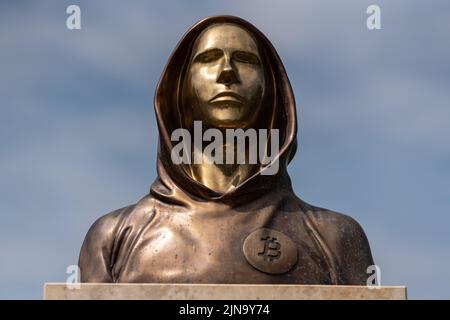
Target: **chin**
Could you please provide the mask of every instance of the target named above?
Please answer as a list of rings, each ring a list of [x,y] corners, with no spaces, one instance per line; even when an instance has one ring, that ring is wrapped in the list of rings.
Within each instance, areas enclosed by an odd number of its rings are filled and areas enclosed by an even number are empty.
[[[230,112],[226,112],[228,113],[224,115],[215,114],[214,117],[210,117],[210,121],[208,121],[212,127],[223,128],[230,128],[235,129],[240,128],[244,128],[248,126],[248,119],[239,114],[230,114]]]
[[[210,120],[209,122],[212,127],[221,128],[228,128],[232,129],[245,128],[248,124],[245,120],[239,117],[225,117],[221,118],[215,118]]]
[[[233,121],[221,121],[223,122],[219,123],[215,126],[216,128],[225,129],[235,129],[244,128],[244,126],[242,125],[240,125]]]

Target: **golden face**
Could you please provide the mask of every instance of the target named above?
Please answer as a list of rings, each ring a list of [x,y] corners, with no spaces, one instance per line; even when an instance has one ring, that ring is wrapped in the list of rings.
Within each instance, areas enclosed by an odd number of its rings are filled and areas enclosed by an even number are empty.
[[[184,86],[186,102],[191,105],[194,120],[202,120],[207,126],[221,128],[243,128],[250,127],[256,119],[260,110],[262,98],[264,94],[265,82],[262,61],[256,42],[248,32],[240,27],[232,24],[219,24],[206,29],[197,39],[194,45],[190,63],[186,74]]]

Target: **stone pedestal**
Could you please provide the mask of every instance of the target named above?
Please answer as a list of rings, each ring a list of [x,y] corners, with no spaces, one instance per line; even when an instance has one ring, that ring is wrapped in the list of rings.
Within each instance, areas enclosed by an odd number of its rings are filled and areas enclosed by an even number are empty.
[[[371,289],[365,286],[304,285],[263,285],[217,284],[108,284],[86,283],[80,284],[78,288],[73,288],[73,284],[68,286],[64,283],[46,283],[44,287],[44,299],[49,300],[107,300],[122,299],[145,300],[354,300],[403,300],[407,298],[405,286],[385,286]]]

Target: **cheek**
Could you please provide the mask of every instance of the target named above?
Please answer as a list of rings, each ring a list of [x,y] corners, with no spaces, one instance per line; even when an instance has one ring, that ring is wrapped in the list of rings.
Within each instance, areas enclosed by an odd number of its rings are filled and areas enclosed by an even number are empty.
[[[192,82],[195,87],[201,87],[205,86],[205,84],[209,85],[209,83],[214,82],[216,81],[217,75],[217,67],[207,66],[203,66],[199,67],[193,67],[191,70],[191,76]]]
[[[264,87],[264,75],[261,69],[260,68],[250,67],[243,68],[241,75],[246,75],[241,78],[242,85],[253,93],[254,93],[258,91]]]
[[[203,100],[207,100],[211,98],[211,93],[213,90],[213,85],[216,81],[217,75],[217,67],[207,66],[202,66],[200,67],[195,67],[191,68],[191,81],[192,87],[196,93],[199,98]]]

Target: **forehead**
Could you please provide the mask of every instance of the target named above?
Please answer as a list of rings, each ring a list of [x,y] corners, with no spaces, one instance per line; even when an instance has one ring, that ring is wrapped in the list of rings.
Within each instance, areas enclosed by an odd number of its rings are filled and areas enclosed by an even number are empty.
[[[198,53],[207,50],[215,48],[222,49],[247,51],[258,55],[258,48],[255,41],[248,31],[236,25],[228,24],[221,24],[212,26],[205,30],[196,41],[194,48],[194,53]]]

